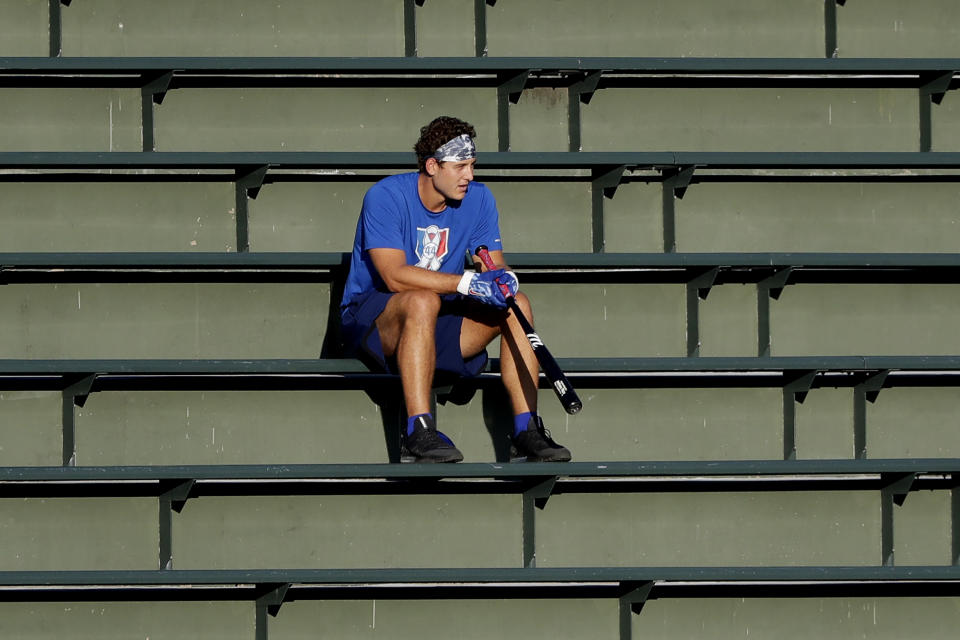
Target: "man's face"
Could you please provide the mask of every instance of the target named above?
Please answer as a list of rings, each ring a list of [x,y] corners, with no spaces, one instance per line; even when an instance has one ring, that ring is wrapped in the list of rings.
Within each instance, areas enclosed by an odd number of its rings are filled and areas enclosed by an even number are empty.
[[[476,158],[471,158],[467,160],[454,162],[440,162],[433,159],[428,160],[427,170],[431,177],[434,188],[448,200],[460,201],[465,197],[469,183],[473,180]]]

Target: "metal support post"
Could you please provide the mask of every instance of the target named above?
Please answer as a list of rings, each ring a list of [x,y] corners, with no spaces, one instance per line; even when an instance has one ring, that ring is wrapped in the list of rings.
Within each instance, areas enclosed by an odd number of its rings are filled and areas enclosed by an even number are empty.
[[[475,28],[475,55],[478,57],[485,57],[488,55],[487,38],[487,23],[486,19],[487,15],[486,5],[495,6],[497,0],[474,0]]]
[[[235,172],[236,179],[235,186],[235,205],[237,252],[249,252],[249,199],[256,199],[263,185],[269,167],[265,166],[255,167],[238,168]]]
[[[854,388],[854,451],[856,459],[867,459],[866,415],[867,409],[867,401],[875,403],[887,377],[889,370],[884,370],[871,375],[864,382],[857,384]]]
[[[950,88],[953,79],[954,71],[942,74],[921,75],[921,85],[919,89],[919,110],[920,152],[926,152],[932,151],[932,104],[941,104],[945,94]]]
[[[770,357],[772,346],[770,312],[771,314],[770,300],[779,298],[793,271],[793,266],[778,271],[773,275],[757,283],[758,309],[758,357]]]
[[[174,480],[161,482],[161,492],[158,499],[159,517],[159,566],[161,570],[169,570],[173,568],[172,515],[174,511],[180,513],[184,507],[195,485],[195,480]]]
[[[699,357],[701,344],[700,338],[699,302],[706,299],[719,274],[719,267],[715,267],[699,275],[687,283],[686,321],[687,337],[687,357]]]
[[[96,379],[96,374],[82,374],[68,379],[68,384],[62,392],[62,466],[76,466],[76,425],[75,406],[83,407]]]
[[[59,57],[62,53],[62,5],[66,6],[70,5],[71,0],[48,0],[49,14],[49,57]]]
[[[173,70],[156,76],[148,80],[141,90],[142,120],[142,151],[155,151],[155,132],[154,105],[162,104],[173,77]]]
[[[404,12],[404,44],[406,57],[416,57],[418,54],[416,32],[416,6],[423,7],[425,0],[404,0],[403,10]]]
[[[592,169],[591,195],[592,201],[591,209],[592,221],[592,249],[594,253],[602,253],[605,249],[604,206],[604,200],[613,198],[626,170],[625,164],[613,167],[598,168]]]
[[[632,640],[632,616],[640,614],[653,589],[654,584],[652,581],[643,583],[626,583],[622,585],[626,591],[619,599],[619,640]]]
[[[783,429],[783,460],[795,460],[797,456],[796,437],[796,404],[803,403],[812,386],[814,380],[818,374],[818,370],[796,372],[784,371],[785,384],[783,390],[783,410],[784,414]]]
[[[524,568],[532,568],[536,566],[535,519],[534,507],[541,510],[545,508],[546,503],[552,494],[557,478],[553,476],[547,478],[537,479],[522,493],[522,560]]]
[[[572,152],[582,151],[582,104],[589,104],[598,86],[602,73],[598,71],[585,75],[583,79],[568,87],[568,137],[569,143],[568,150]]]
[[[509,105],[518,103],[527,83],[530,73],[530,69],[508,78],[502,78],[498,87],[497,101],[498,109],[498,151],[505,152],[510,150],[510,138]]]
[[[668,253],[673,253],[677,251],[676,232],[676,199],[682,199],[692,179],[695,169],[694,165],[667,169],[662,170],[662,205],[663,227],[663,252]]]
[[[916,479],[916,473],[898,474],[882,474],[882,479],[887,482],[881,490],[881,532],[882,562],[883,566],[894,566],[894,504],[902,506]]]

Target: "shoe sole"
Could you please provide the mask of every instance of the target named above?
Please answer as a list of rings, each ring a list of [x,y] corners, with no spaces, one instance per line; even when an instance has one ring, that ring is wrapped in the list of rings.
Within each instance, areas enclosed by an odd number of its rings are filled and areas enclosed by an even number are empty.
[[[428,464],[437,463],[441,464],[448,463],[455,463],[463,461],[463,455],[443,458],[417,457],[411,454],[407,454],[400,457],[400,463],[404,464],[417,463]]]

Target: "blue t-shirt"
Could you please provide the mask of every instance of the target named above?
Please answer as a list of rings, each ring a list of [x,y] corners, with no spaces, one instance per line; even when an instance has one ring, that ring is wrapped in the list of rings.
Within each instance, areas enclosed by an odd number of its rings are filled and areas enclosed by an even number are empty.
[[[491,250],[502,250],[496,204],[490,190],[481,183],[471,182],[462,201],[449,203],[440,213],[431,212],[422,205],[417,188],[418,172],[390,176],[378,182],[366,192],[357,226],[350,268],[341,305],[341,311],[358,295],[372,289],[388,291],[368,254],[369,248],[393,248],[405,251],[408,264],[435,271],[456,274],[464,273],[465,258],[479,245],[484,244]]]

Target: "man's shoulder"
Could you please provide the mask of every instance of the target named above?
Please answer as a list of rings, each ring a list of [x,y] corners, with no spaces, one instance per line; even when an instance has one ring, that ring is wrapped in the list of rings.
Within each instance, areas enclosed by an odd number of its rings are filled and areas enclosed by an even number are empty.
[[[368,190],[368,194],[392,193],[403,192],[415,187],[416,183],[417,173],[412,172],[397,174],[385,177],[373,184]]]

